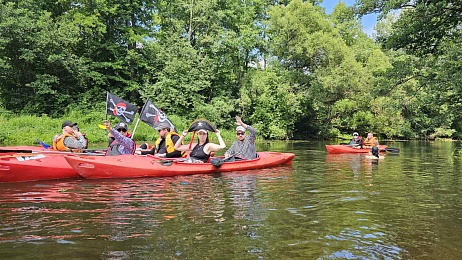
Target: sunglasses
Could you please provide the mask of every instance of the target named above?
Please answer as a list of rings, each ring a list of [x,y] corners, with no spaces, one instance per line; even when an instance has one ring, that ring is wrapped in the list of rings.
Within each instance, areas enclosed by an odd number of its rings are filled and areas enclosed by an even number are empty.
[[[127,129],[124,129],[120,128],[116,130],[119,132],[127,132]]]
[[[241,136],[242,134],[242,136],[246,134],[244,133],[238,132],[240,133],[236,133],[236,135]]]

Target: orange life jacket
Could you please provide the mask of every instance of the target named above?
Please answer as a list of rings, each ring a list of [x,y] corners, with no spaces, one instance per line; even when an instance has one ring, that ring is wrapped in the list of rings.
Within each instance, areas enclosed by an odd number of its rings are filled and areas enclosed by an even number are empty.
[[[67,134],[64,134],[60,135],[59,139],[55,141],[56,140],[53,140],[53,144],[52,146],[54,150],[63,151],[69,151],[70,149],[65,146],[64,145],[64,139],[69,136],[71,136],[72,135],[65,133]]]

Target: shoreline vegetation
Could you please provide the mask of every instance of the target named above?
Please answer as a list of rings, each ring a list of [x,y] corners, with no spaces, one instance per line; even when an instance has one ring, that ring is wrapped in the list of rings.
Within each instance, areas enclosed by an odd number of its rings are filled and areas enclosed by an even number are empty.
[[[85,134],[89,140],[89,147],[94,149],[95,145],[107,144],[107,131],[98,127],[98,124],[102,124],[106,117],[103,112],[91,112],[87,113],[75,112],[71,112],[58,118],[53,118],[46,115],[40,116],[28,115],[0,114],[0,122],[2,122],[2,127],[0,127],[0,146],[31,145],[39,145],[37,139],[47,144],[52,144],[52,137],[57,134],[61,133],[61,125],[63,121],[68,120],[73,122],[77,122],[81,132]],[[152,145],[158,137],[157,131],[140,120],[135,130],[134,138],[135,142],[139,143],[146,142]],[[179,133],[188,128],[195,119],[184,119],[174,115],[169,117],[177,129]],[[339,143],[350,139],[350,134],[344,133],[332,138],[301,138],[283,139],[281,140],[301,141],[324,140],[337,140]],[[235,124],[230,124],[226,127],[216,126],[221,132],[222,137],[229,142],[235,140]],[[378,138],[383,142],[403,142],[411,139],[402,139]],[[116,124],[120,120],[111,116],[107,116],[112,125]],[[432,140],[457,141],[449,138],[427,139],[415,139],[418,140]],[[138,118],[137,115],[134,123],[128,126],[132,134]],[[269,140],[262,137],[262,135],[257,135],[257,142],[264,142]],[[210,137],[211,141],[216,141],[213,133]],[[186,142],[190,141],[191,135],[187,135]]]
[[[31,145],[39,145],[37,139],[47,144],[51,145],[53,136],[62,132],[61,127],[62,122],[69,120],[77,123],[80,130],[89,139],[89,147],[91,148],[95,145],[107,144],[107,130],[99,128],[98,124],[102,124],[106,118],[103,112],[92,112],[88,113],[72,112],[67,115],[57,118],[52,118],[46,115],[41,116],[27,115],[18,115],[10,114],[7,116],[0,114],[0,121],[3,127],[0,128],[0,146]],[[138,143],[147,142],[152,145],[158,137],[157,131],[153,128],[141,121],[139,121],[135,129],[134,129],[139,116],[138,113],[135,118],[135,122],[129,125],[129,132],[134,134],[134,141]],[[169,117],[179,133],[188,128],[195,119],[191,119],[185,120],[175,116]],[[235,125],[230,124],[228,128],[217,127],[221,132],[222,137],[226,140],[235,140]],[[112,126],[121,121],[111,116],[107,116]],[[216,141],[216,135],[210,134],[210,141]],[[261,136],[257,136],[257,141],[261,141],[265,140]],[[191,135],[187,135],[186,142],[190,141]]]

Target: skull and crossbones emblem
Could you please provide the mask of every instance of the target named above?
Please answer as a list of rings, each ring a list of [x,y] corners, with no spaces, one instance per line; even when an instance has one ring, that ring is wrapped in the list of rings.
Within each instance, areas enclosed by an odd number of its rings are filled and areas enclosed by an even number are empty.
[[[127,111],[127,105],[124,103],[119,103],[115,104],[115,103],[111,97],[110,101],[114,106],[114,108],[110,108],[110,109],[116,117],[117,116],[122,116],[128,124],[131,120],[131,119],[126,117],[126,115],[133,115],[134,113],[134,111]]]
[[[148,119],[151,117],[153,117],[153,123],[156,124],[157,122],[161,123],[166,122],[170,124],[173,127],[172,123],[168,119],[166,114],[161,110],[157,109],[157,107],[152,104],[149,104],[149,107],[153,109],[155,114],[152,114],[148,112],[145,114]]]
[[[159,121],[160,122],[168,121],[168,119],[165,113],[164,113],[160,110],[159,110],[152,104],[150,104],[149,107],[153,109],[155,112],[155,114],[147,113],[145,114],[147,118],[152,117],[153,117],[153,122],[155,123]]]

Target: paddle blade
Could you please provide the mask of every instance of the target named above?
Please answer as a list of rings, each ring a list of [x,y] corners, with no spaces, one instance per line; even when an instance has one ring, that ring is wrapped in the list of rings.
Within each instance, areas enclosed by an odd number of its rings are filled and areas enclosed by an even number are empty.
[[[392,153],[399,153],[400,151],[400,149],[396,148],[386,148],[386,151]]]
[[[38,139],[39,138],[36,138],[37,142],[45,149],[47,149],[51,147],[51,145],[46,144]]]

